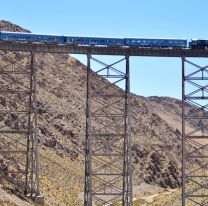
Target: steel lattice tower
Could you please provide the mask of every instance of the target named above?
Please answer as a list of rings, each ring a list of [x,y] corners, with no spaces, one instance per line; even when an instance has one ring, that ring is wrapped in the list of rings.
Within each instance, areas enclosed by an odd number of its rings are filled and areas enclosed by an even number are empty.
[[[183,177],[183,185],[182,206],[190,205],[195,206],[203,206],[208,205],[208,138],[208,102],[207,104],[208,96],[208,66],[202,67],[190,61],[185,58],[182,58],[182,105],[183,109],[182,116],[182,125],[183,147],[183,165],[182,169]]]
[[[5,179],[12,183],[17,189],[34,198],[38,202],[43,202],[43,198],[40,196],[39,181],[38,149],[37,134],[37,118],[36,95],[36,77],[35,56],[35,52],[26,52],[22,53],[14,52],[7,52],[1,51],[0,61],[1,59],[0,72],[0,114],[1,118],[0,125],[0,158],[6,169],[1,171],[0,175]]]
[[[87,101],[86,124],[86,139],[85,162],[85,187],[84,204],[85,206],[100,205],[113,205],[118,201],[122,202],[122,206],[132,206],[132,165],[131,158],[130,119],[130,95],[129,62],[129,55],[109,65],[93,57],[88,52],[87,59]],[[91,67],[93,63],[102,66],[95,71],[91,71]],[[124,91],[116,85],[121,85],[125,86],[125,91]]]

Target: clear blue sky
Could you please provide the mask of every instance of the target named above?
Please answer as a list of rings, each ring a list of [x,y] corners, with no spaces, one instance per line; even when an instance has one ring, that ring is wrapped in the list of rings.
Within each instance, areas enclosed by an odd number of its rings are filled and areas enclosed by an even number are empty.
[[[0,8],[0,19],[8,20],[32,31],[36,33],[72,34],[83,35],[131,37],[167,37],[196,38],[208,38],[207,14],[208,0],[57,0],[37,0],[33,1],[23,0],[19,1],[11,0],[1,1]],[[134,93],[145,96],[150,96],[154,95],[163,96],[181,97],[181,63],[179,58],[163,58],[131,57],[131,89]],[[80,57],[80,61],[84,61],[84,57]]]

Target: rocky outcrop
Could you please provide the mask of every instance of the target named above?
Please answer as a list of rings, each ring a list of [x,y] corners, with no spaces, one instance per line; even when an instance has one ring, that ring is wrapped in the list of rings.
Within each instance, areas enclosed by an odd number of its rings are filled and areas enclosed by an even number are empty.
[[[181,186],[181,181],[179,178],[181,174],[181,169],[179,165],[179,160],[176,160],[173,155],[168,154],[168,156],[167,156],[167,152],[164,150],[155,151],[154,147],[147,148],[145,147],[140,147],[139,145],[135,144],[134,144],[132,149],[133,153],[133,157],[135,174],[139,173],[138,174],[138,181],[142,179],[143,180],[147,183],[150,184],[157,184],[162,187],[165,188],[170,188],[172,189]],[[143,171],[141,173],[137,170]]]
[[[3,159],[0,159],[0,171],[3,175],[8,176],[9,172],[8,165],[5,164]],[[2,175],[1,174],[1,176],[2,176]]]
[[[0,20],[0,31],[6,31],[21,32],[31,32],[28,30],[24,29],[21,27],[8,21],[2,20]]]

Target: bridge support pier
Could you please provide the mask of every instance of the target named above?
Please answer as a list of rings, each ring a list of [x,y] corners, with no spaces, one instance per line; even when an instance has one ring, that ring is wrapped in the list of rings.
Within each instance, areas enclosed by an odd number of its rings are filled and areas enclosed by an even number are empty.
[[[1,116],[0,125],[0,157],[1,163],[5,166],[5,170],[0,171],[0,174],[2,178],[9,181],[18,191],[22,191],[25,195],[30,196],[39,202],[43,203],[43,199],[40,194],[39,181],[38,149],[37,128],[37,115],[36,84],[35,51],[33,51],[21,54],[21,55],[17,52],[7,52],[1,51],[0,60],[0,118]]]
[[[132,171],[131,148],[131,137],[130,106],[130,89],[129,66],[129,57],[127,54],[124,58],[117,60],[111,64],[107,64],[93,57],[88,52],[87,57],[87,97],[86,120],[86,138],[85,161],[85,185],[84,204],[85,206],[100,205],[113,205],[118,202],[122,202],[122,206],[132,206]],[[118,85],[124,87],[124,90],[120,89]]]
[[[182,142],[183,146],[182,161],[183,164],[182,169],[182,174],[183,178],[182,183],[182,206],[190,205],[197,206],[199,205],[202,206],[208,205],[208,183],[207,185],[208,177],[208,115],[208,80],[208,66],[203,67],[196,64],[190,61],[183,57],[182,60]]]

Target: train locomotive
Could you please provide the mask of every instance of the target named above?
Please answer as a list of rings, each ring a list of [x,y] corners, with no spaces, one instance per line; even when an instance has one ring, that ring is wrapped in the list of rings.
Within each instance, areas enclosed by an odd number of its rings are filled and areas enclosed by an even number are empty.
[[[202,50],[208,49],[208,40],[202,39],[192,39],[190,43],[189,41],[189,48],[196,49],[204,49]]]
[[[13,42],[23,42],[51,44],[65,45],[84,46],[97,46],[112,47],[116,47],[151,48],[162,48],[183,49],[187,48],[192,49],[208,49],[208,40],[202,39],[192,39],[189,43],[187,39],[171,38],[166,38],[168,39],[162,38],[118,38],[96,37],[90,37],[74,36],[54,35],[36,34],[30,33],[12,32],[0,31],[0,41]]]

